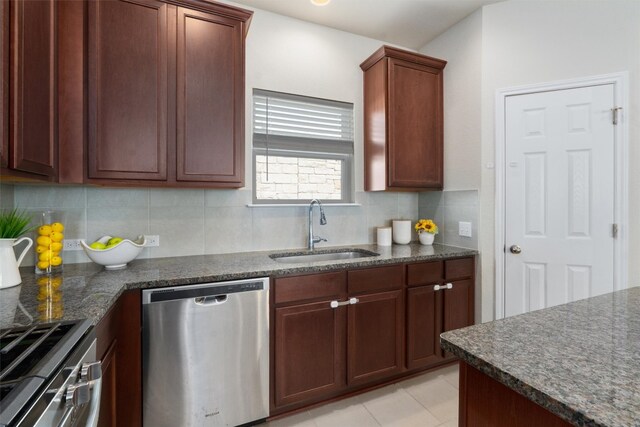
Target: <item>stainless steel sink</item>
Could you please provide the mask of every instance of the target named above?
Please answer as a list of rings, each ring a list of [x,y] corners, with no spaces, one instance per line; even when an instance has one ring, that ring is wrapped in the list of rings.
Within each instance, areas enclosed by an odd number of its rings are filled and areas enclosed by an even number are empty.
[[[275,261],[283,263],[305,263],[325,261],[331,261],[355,259],[376,256],[380,255],[377,253],[361,249],[347,249],[349,250],[320,252],[317,251],[305,253],[285,254],[273,254],[269,256]]]

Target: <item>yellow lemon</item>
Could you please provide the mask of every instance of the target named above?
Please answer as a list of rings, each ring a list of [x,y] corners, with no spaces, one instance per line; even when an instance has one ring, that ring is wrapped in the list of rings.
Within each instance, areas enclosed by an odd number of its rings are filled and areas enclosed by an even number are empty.
[[[49,278],[47,277],[41,277],[37,279],[37,284],[42,286],[45,285],[45,286],[48,285],[49,282]]]
[[[52,231],[52,227],[48,225],[43,225],[38,228],[38,234],[42,236],[46,236],[50,235]]]
[[[51,233],[50,237],[53,242],[58,242],[62,241],[64,237],[63,233],[54,231],[54,232]]]
[[[56,223],[52,223],[51,226],[52,231],[58,232],[62,232],[64,229],[64,228],[63,224],[59,222],[54,222]]]
[[[62,262],[62,258],[58,256],[53,256],[50,261],[50,264],[53,266],[59,266]]]
[[[37,264],[38,269],[42,270],[46,270],[49,266],[49,262],[47,261],[39,261]]]
[[[49,261],[52,257],[53,256],[52,252],[48,250],[40,254],[39,255],[39,260],[42,261]]]
[[[51,250],[55,252],[59,252],[61,251],[63,247],[62,243],[58,242],[52,242],[50,246]]]
[[[45,236],[41,236],[36,239],[38,245],[42,246],[49,247],[51,243],[51,239],[49,237]]]
[[[49,248],[47,246],[43,246],[39,245],[36,248],[36,253],[40,254],[48,250]]]

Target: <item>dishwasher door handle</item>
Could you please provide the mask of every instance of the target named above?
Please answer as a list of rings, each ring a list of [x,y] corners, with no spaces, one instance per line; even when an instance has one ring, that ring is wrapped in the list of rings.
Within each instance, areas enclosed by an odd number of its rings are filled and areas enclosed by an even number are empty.
[[[201,305],[217,305],[225,303],[228,299],[228,295],[214,295],[216,296],[196,297],[194,300],[196,304]]]

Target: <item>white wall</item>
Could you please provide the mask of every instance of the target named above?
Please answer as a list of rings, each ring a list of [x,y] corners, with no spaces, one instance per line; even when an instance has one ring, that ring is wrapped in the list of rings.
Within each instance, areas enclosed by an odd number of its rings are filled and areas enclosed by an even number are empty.
[[[480,186],[481,166],[479,161],[481,152],[481,121],[480,110],[481,106],[482,24],[482,13],[479,9],[420,50],[421,53],[448,61],[444,73],[444,138],[445,142],[444,163],[444,190],[478,190]]]
[[[481,75],[481,102],[479,111],[454,109],[450,106],[445,106],[445,116],[454,113],[459,120],[465,123],[481,119],[481,157],[475,164],[480,167],[480,240],[482,288],[482,321],[492,320],[494,313],[494,170],[485,166],[495,161],[494,120],[494,99],[496,90],[520,85],[554,81],[624,71],[630,72],[630,108],[625,114],[630,123],[629,156],[630,173],[629,198],[630,223],[629,272],[630,285],[640,285],[640,264],[634,261],[640,259],[640,222],[635,220],[640,212],[640,148],[638,144],[640,135],[639,87],[640,69],[640,2],[633,0],[610,0],[576,1],[571,0],[543,1],[522,0],[498,3],[484,7],[481,12],[482,65],[474,71]],[[456,39],[465,44],[473,44],[475,39],[465,39],[471,24],[457,25],[420,50],[428,54],[442,48],[441,56],[451,62],[465,46],[449,42]],[[477,150],[477,140],[468,138],[460,141],[446,141],[445,152],[453,146],[455,150]],[[468,167],[468,158],[456,156],[446,167],[452,170]],[[476,93],[471,93],[467,102],[476,103]]]

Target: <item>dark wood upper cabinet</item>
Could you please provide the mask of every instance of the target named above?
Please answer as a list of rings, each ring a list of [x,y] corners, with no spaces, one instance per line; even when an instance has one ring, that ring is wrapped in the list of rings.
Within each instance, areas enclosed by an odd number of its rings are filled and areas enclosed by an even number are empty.
[[[244,177],[244,141],[243,137],[244,93],[244,50],[242,21],[178,7],[177,17],[177,181],[224,182],[242,184]]]
[[[241,187],[244,183],[244,40],[251,12],[221,4],[199,1],[117,0],[97,0],[88,3],[88,181],[99,184]]]
[[[57,2],[52,0],[40,0],[34,1],[17,0],[2,3],[3,40],[3,107],[7,105],[5,100],[9,88],[9,126],[6,130],[4,108],[2,121],[3,141],[2,149],[3,165],[11,170],[33,174],[55,180],[57,173],[58,140],[57,129]],[[10,54],[6,52],[6,23],[9,23],[9,34]],[[5,81],[7,64],[9,82]],[[5,16],[9,8],[9,17]]]
[[[443,189],[443,71],[446,61],[390,47],[383,46],[360,65],[364,73],[365,191]]]
[[[156,0],[116,1],[88,1],[88,114],[89,124],[88,147],[88,178],[166,180],[167,176],[167,12],[168,5]]]

